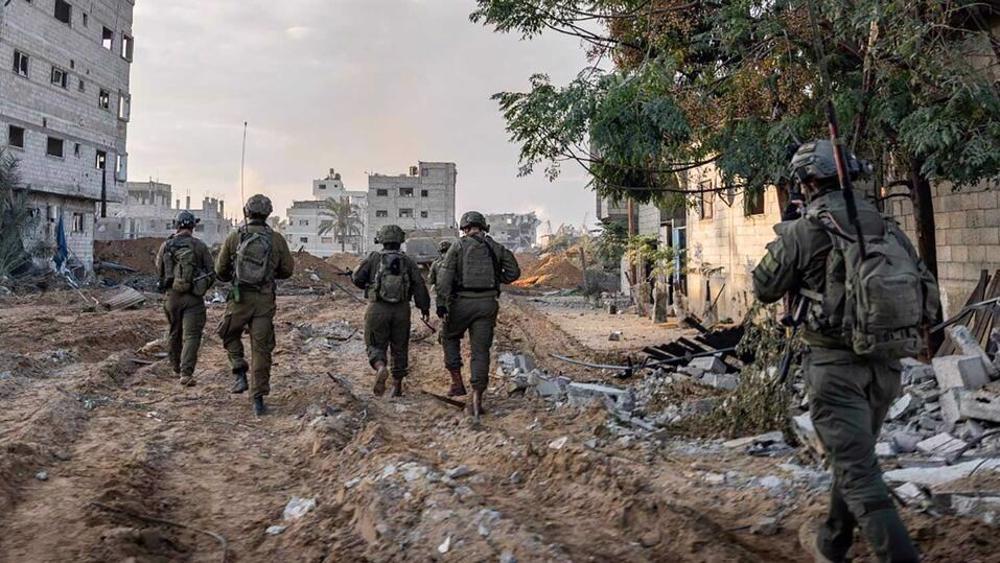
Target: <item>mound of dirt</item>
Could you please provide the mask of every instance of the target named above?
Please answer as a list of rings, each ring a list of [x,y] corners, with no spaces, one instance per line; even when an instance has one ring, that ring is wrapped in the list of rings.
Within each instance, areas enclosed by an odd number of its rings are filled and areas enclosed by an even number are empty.
[[[328,289],[333,281],[345,285],[350,285],[350,278],[343,274],[345,269],[306,252],[301,251],[294,253],[295,265],[295,270],[292,278],[279,283],[282,287],[309,288],[324,287]]]
[[[325,259],[327,263],[343,271],[351,271],[356,270],[361,260],[360,257],[351,254],[337,253]]]
[[[112,262],[136,270],[140,273],[151,275],[156,275],[155,260],[159,248],[166,239],[160,238],[142,238],[131,240],[105,241],[95,241],[94,245],[95,257],[97,261],[106,262]]]
[[[559,289],[572,289],[581,285],[583,276],[581,269],[565,255],[561,254],[546,255],[529,269],[522,266],[522,278],[513,284],[516,287],[524,289],[542,288]]]

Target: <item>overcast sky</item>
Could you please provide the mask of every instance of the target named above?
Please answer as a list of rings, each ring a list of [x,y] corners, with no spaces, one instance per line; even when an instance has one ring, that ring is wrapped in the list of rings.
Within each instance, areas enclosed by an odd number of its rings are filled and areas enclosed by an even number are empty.
[[[226,198],[227,210],[238,211],[240,154],[243,121],[250,122],[247,161],[247,195],[261,191],[273,198],[281,216],[293,199],[309,199],[312,181],[332,167],[341,172],[349,189],[367,189],[366,172],[403,173],[419,160],[458,163],[458,210],[536,212],[555,223],[593,221],[593,198],[582,170],[568,166],[559,181],[550,184],[540,172],[526,178],[516,178],[518,147],[509,143],[497,105],[489,97],[497,91],[526,89],[529,75],[543,71],[562,84],[585,65],[583,48],[574,39],[554,36],[523,42],[517,36],[497,34],[467,19],[475,4],[470,0],[141,0],[136,3],[134,30],[137,43],[132,75],[133,113],[129,131],[130,177],[134,182],[154,178],[173,185],[175,200],[190,191],[195,208],[204,195]]]

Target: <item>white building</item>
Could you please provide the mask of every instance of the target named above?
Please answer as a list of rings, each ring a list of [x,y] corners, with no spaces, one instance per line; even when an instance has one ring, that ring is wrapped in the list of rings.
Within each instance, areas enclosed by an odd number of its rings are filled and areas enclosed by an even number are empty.
[[[95,219],[104,202],[122,202],[127,174],[126,135],[131,103],[129,84],[135,42],[132,33],[133,0],[0,0],[0,117],[0,142],[20,163],[21,182],[29,189],[29,202],[38,220],[35,230],[27,235],[26,248],[40,262],[47,262],[54,252],[57,224],[64,223],[71,261],[79,261],[88,271],[92,269]]]
[[[325,257],[342,252],[357,254],[364,250],[364,241],[367,237],[366,223],[367,215],[367,192],[346,190],[340,174],[331,168],[326,178],[314,180],[312,191],[313,200],[304,201],[294,201],[292,206],[286,210],[288,224],[284,233],[293,251],[301,249],[316,256]],[[358,207],[358,218],[361,222],[357,234],[342,237],[336,233],[332,226],[333,218],[328,213],[328,202],[331,199],[338,201],[345,200]]]
[[[408,232],[456,228],[456,191],[457,169],[455,163],[442,163],[421,162],[416,166],[411,167],[408,174],[395,176],[375,174],[369,176],[368,202],[368,235],[364,240],[366,250],[375,250],[374,236],[383,225],[397,224]]]
[[[175,207],[171,207],[172,185],[150,181],[148,182],[129,182],[124,203],[109,204],[106,218],[98,219],[95,238],[99,240],[127,240],[141,238],[164,238],[175,232],[175,221],[177,213],[182,209],[190,210],[199,221],[194,234],[210,246],[222,243],[234,227],[232,220],[225,217],[225,204],[223,200],[207,197],[203,197],[201,209],[192,209],[190,196],[185,197],[185,205],[181,208],[181,200],[177,198]]]

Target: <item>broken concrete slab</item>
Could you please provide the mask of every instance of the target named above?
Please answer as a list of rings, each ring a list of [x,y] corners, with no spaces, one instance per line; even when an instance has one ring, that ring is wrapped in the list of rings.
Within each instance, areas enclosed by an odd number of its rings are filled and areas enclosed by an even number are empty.
[[[708,373],[723,374],[727,372],[725,363],[717,356],[704,356],[691,359],[688,365],[690,367],[700,369]]]
[[[895,450],[900,453],[911,453],[917,451],[917,444],[924,439],[922,435],[915,433],[903,431],[898,431],[890,434],[889,438]]]
[[[935,375],[933,366],[919,361],[913,358],[905,358],[900,361],[902,368],[902,380],[905,385],[916,384],[927,380],[934,379]]]
[[[700,380],[701,383],[712,387],[729,391],[735,390],[739,384],[739,379],[737,376],[723,373],[705,373]]]
[[[784,437],[782,431],[774,431],[763,434],[730,440],[723,443],[723,447],[734,449],[738,449],[757,444],[770,444],[780,442],[784,442]]]
[[[905,393],[893,402],[888,412],[888,420],[895,420],[915,412],[923,404],[923,400],[911,393]]]
[[[974,472],[978,473],[988,471],[1000,471],[1000,458],[988,458],[969,461],[950,466],[922,467],[913,467],[889,471],[884,473],[885,479],[890,482],[902,483],[909,482],[919,485],[932,486],[939,485],[967,477]]]
[[[893,446],[890,442],[877,442],[875,448],[875,452],[877,457],[894,457],[896,453]]]
[[[980,355],[951,355],[933,358],[933,367],[940,389],[945,390],[953,388],[961,388],[969,390],[975,390],[981,388],[989,382],[985,366]]]
[[[567,387],[570,382],[569,378],[561,377],[550,378],[534,370],[528,377],[528,386],[535,395],[544,398],[557,398],[563,396],[566,392]]]
[[[984,390],[976,391],[969,391],[961,389],[949,389],[942,394],[939,401],[941,405],[943,420],[952,427],[959,421],[973,419],[1000,423],[1000,396]]]
[[[928,500],[927,494],[919,487],[913,483],[907,483],[894,489],[897,497],[907,506],[918,505]]]
[[[917,444],[917,450],[926,454],[945,458],[958,452],[966,447],[966,442],[952,436],[946,432],[942,432]]]
[[[997,369],[990,358],[980,345],[978,341],[972,334],[968,327],[960,324],[956,324],[947,328],[946,332],[956,347],[963,355],[972,356],[979,356],[982,360],[988,376],[994,379],[998,374]]]
[[[584,383],[570,382],[566,389],[567,395],[571,403],[580,406],[587,404],[596,399],[601,400],[609,398],[619,405],[628,402],[630,390],[618,388],[605,385]]]
[[[934,494],[935,505],[941,508],[949,509],[959,516],[976,518],[990,525],[996,524],[1000,518],[1000,492],[971,493],[967,494],[959,493]]]

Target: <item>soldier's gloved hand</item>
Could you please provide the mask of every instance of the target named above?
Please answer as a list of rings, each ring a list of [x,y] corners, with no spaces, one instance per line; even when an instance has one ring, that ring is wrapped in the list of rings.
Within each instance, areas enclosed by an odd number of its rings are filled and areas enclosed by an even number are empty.
[[[442,319],[446,317],[448,313],[447,307],[439,305],[436,309],[436,313],[438,317],[438,318]]]

